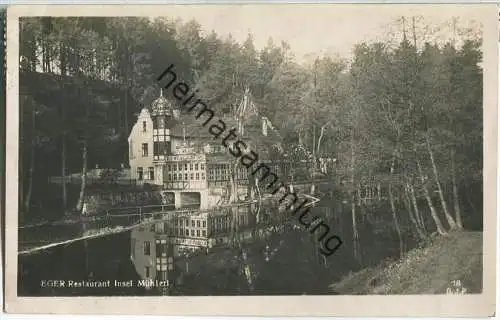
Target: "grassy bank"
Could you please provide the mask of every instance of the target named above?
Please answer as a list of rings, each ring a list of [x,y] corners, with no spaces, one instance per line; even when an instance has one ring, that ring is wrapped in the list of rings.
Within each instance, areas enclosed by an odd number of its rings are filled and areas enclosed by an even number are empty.
[[[452,287],[452,281],[461,281],[462,286],[467,289],[467,293],[480,293],[482,289],[482,232],[457,232],[444,236],[438,236],[429,241],[425,246],[409,251],[400,261],[386,262],[376,267],[364,269],[358,272],[349,274],[339,282],[330,286],[332,290],[340,294],[441,294],[446,293],[447,288]]]

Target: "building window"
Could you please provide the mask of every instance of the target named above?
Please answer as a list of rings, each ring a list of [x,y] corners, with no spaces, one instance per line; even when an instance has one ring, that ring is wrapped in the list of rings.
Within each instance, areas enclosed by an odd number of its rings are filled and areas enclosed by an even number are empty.
[[[170,164],[167,164],[167,167],[166,165],[167,169],[165,170],[170,171],[171,171],[171,168]]]
[[[184,166],[186,172],[188,169],[188,165],[186,162]]]
[[[207,234],[206,230],[203,230],[202,233],[203,237],[206,237],[207,235]]]
[[[191,172],[193,169],[193,165],[194,164],[190,163],[190,168]]]
[[[149,178],[150,180],[154,180],[154,167],[149,167]]]
[[[147,123],[148,122],[144,121],[142,123],[143,132],[146,132],[147,130]]]
[[[161,245],[159,240],[156,240],[156,256],[159,257],[161,257]],[[157,259],[158,262],[158,258]]]
[[[155,141],[153,143],[153,155],[156,156],[160,154],[159,151],[160,145],[159,147],[159,142]]]
[[[200,165],[201,170],[204,170],[204,165],[202,162]]]
[[[194,173],[191,173],[190,175],[190,179],[193,180],[194,180]]]
[[[167,271],[161,271],[159,274],[159,279],[165,281],[163,280],[167,280]]]
[[[196,236],[199,237],[200,237],[200,230],[196,230]]]
[[[171,181],[172,180],[172,176],[169,172],[168,176],[168,180]]]
[[[144,244],[144,255],[150,256],[149,255],[151,254],[150,249],[150,243],[149,241],[145,241]]]
[[[167,155],[169,152],[169,142],[161,141],[155,141],[153,146],[154,148],[153,153],[154,151],[154,155]]]
[[[190,221],[192,222],[191,225],[193,227],[195,227],[195,221],[194,220]]]
[[[199,174],[197,171],[196,176],[196,180],[199,180]]]
[[[198,163],[195,163],[195,170],[198,170]]]
[[[188,174],[186,173],[184,177],[186,178],[183,180],[188,180]]]
[[[151,267],[147,266],[145,268],[145,278],[149,278],[150,276],[150,268]]]
[[[203,228],[206,228],[206,221],[203,221]]]
[[[194,233],[195,234],[193,229],[191,229],[191,236],[194,237]]]
[[[201,176],[201,180],[204,180],[205,178],[205,174],[202,172]]]
[[[189,236],[189,229],[185,229],[185,235],[188,236]]]
[[[201,224],[200,226],[200,222],[198,219],[196,222],[198,228],[200,228]]]
[[[143,143],[142,146],[142,156],[144,157],[148,157],[148,145],[147,143]]]
[[[143,180],[143,168],[141,167],[137,167],[137,179],[139,180]]]

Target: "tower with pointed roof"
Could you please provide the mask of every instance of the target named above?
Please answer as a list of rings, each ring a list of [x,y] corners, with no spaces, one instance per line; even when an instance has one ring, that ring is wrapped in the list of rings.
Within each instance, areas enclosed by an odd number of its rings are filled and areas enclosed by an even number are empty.
[[[175,125],[174,108],[170,102],[163,95],[163,90],[161,90],[158,98],[152,102],[150,107],[151,111],[151,117],[153,125],[153,156],[155,161],[164,160],[166,156],[171,155],[171,139],[170,134],[171,128]]]

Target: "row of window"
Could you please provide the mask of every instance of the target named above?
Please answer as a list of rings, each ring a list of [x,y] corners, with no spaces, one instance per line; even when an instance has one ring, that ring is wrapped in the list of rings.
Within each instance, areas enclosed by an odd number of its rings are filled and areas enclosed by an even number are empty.
[[[211,181],[227,181],[231,179],[231,175],[230,164],[215,164],[213,165],[209,165],[208,168],[208,179]],[[247,174],[248,176],[247,169],[245,168],[241,168],[241,167],[237,169],[236,175],[236,179],[240,180],[245,179],[247,179]]]
[[[173,235],[182,236],[201,237],[207,237],[207,231],[205,230],[197,230],[186,228],[187,229],[179,228],[169,228],[169,234]]]
[[[156,129],[165,129],[166,119],[162,117],[158,117],[156,122],[153,122],[153,128]],[[147,123],[148,122],[144,121],[142,123],[142,132],[147,132]],[[166,117],[169,119],[172,117]]]
[[[176,219],[178,220],[174,220],[173,223],[176,226],[180,226],[180,227],[184,226],[188,227],[191,225],[194,229],[195,227],[200,228],[206,228],[207,224],[207,221],[205,220],[185,219]],[[191,224],[189,222],[191,221]]]
[[[146,176],[146,171],[145,173],[142,167],[137,167],[137,180],[154,180],[154,167],[149,167]]]
[[[170,270],[173,270],[173,257],[168,257],[168,259],[166,258],[157,258],[156,261],[156,267],[157,271],[167,271],[167,267],[169,271]],[[162,280],[167,280],[165,279],[164,279]]]
[[[170,154],[170,146],[171,146],[170,142],[166,141],[156,141],[153,143],[154,153],[156,155],[166,155]],[[142,157],[148,157],[149,155],[149,144],[147,143],[142,143],[141,150]],[[131,152],[133,152],[132,147],[132,142],[130,143],[131,147]]]
[[[199,172],[193,173],[193,172],[189,174],[187,173],[183,174],[181,173],[175,174],[177,173],[171,174],[169,172],[168,177],[168,181],[178,181],[197,180],[205,180],[205,173],[203,172],[200,174]]]
[[[171,153],[171,143],[168,141],[156,141],[159,140],[159,136],[154,136],[153,139],[154,139],[153,146],[153,153],[155,156],[158,155],[170,155]]]
[[[202,228],[206,229],[207,227],[207,221],[205,220],[193,220],[183,219],[180,219],[172,221],[172,225],[169,226],[169,223],[166,222],[162,223],[158,223],[154,225],[151,226],[151,231],[162,232],[166,232],[164,231],[171,227],[177,228],[175,227],[184,227],[189,228],[187,227],[196,228]]]
[[[166,166],[166,170],[167,172],[180,171],[196,171],[200,170],[204,171],[205,169],[205,164],[203,163],[189,163],[185,162],[187,163],[179,163],[167,164]]]
[[[156,254],[159,258],[160,256],[164,257],[167,255],[168,245],[166,240],[156,240]],[[143,251],[144,255],[149,256],[151,253],[151,245],[150,241],[144,241]]]
[[[153,144],[153,149],[154,155],[169,155],[171,154],[170,149],[171,144],[167,141],[155,141]],[[141,153],[142,157],[149,157],[149,144],[147,143],[142,143],[141,146]],[[129,152],[131,158],[134,158],[133,142],[130,142],[129,148],[130,148]]]
[[[205,237],[207,236],[206,225],[206,221],[203,221],[203,227],[206,230],[197,230],[188,228],[189,224],[186,219],[186,228],[184,228],[184,223],[178,224],[174,222],[176,224],[172,227],[167,224],[168,223],[158,224],[152,227],[157,232],[166,232],[170,235],[201,237],[201,236]],[[191,224],[193,228],[202,228],[201,227],[200,221],[196,221],[196,227],[193,220]]]
[[[153,129],[162,129],[166,128],[166,124],[171,121],[172,117],[168,115],[164,116],[158,116],[156,119],[156,121],[153,121]]]

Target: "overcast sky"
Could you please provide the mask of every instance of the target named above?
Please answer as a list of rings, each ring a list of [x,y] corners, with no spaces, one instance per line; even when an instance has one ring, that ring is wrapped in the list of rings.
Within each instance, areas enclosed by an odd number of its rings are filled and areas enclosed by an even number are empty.
[[[472,7],[463,5],[430,6],[380,5],[291,5],[244,5],[174,6],[169,9],[171,16],[179,17],[184,21],[195,18],[202,26],[205,32],[209,32],[213,29],[220,35],[225,38],[230,32],[236,40],[241,43],[245,40],[249,32],[254,35],[254,43],[258,49],[264,47],[269,37],[279,44],[281,40],[287,40],[296,56],[300,60],[307,54],[336,53],[344,57],[350,54],[354,44],[367,40],[379,39],[387,35],[388,26],[403,16],[422,16],[429,24],[438,25],[457,17],[461,26],[467,26],[471,24],[471,20],[477,19],[481,13]],[[445,36],[451,38],[451,32]]]

